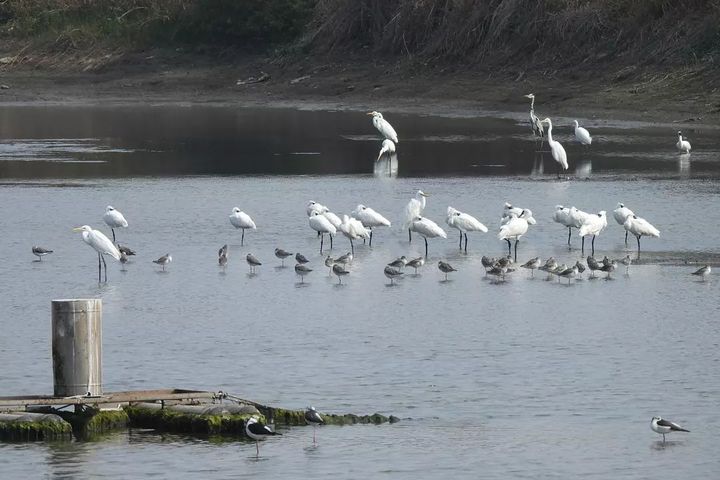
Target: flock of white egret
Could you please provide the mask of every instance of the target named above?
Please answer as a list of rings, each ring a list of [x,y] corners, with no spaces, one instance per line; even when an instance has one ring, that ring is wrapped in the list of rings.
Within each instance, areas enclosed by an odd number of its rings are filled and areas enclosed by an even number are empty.
[[[354,255],[356,241],[362,240],[372,247],[373,234],[376,229],[392,225],[384,215],[361,203],[349,214],[337,215],[327,207],[315,201],[309,201],[306,206],[308,226],[320,239],[320,254],[323,254],[326,234],[333,249],[333,237],[339,232],[349,240],[351,252],[335,260],[328,256],[325,263],[340,281],[350,272],[345,268]],[[508,244],[508,257],[485,265],[489,273],[496,273],[503,277],[513,270],[512,264],[517,261],[518,242],[536,222],[531,209],[515,207],[506,202],[496,238]],[[108,205],[102,219],[112,232],[112,241],[101,232],[87,225],[76,228],[82,235],[82,240],[96,251],[98,258],[98,280],[101,281],[103,266],[107,282],[107,265],[104,257],[108,256],[122,263],[136,253],[129,248],[116,243],[115,229],[128,228],[128,222],[120,211]],[[584,255],[585,237],[592,236],[591,253],[587,263],[591,271],[600,270],[592,268],[596,237],[607,227],[607,212],[588,213],[574,207],[557,205],[552,219],[568,229],[568,246],[570,246],[573,227],[581,239],[581,248]],[[437,223],[423,215],[429,195],[419,189],[415,196],[409,200],[403,211],[402,228],[408,231],[408,239],[411,243],[413,232],[424,238],[425,259],[428,255],[428,239],[447,238],[447,233]],[[639,216],[620,202],[613,212],[614,219],[625,229],[625,245],[629,234],[636,236],[638,256],[642,237],[659,237],[661,232],[649,222]],[[564,170],[568,169],[567,155],[563,146],[552,137],[552,122],[550,118],[539,120],[534,111],[535,95],[527,94],[530,99],[530,123],[535,137],[542,142],[546,139],[556,162]],[[445,223],[459,232],[459,247],[467,252],[469,232],[488,233],[488,228],[476,218],[448,205]],[[384,138],[379,156],[395,152],[399,140],[396,131],[380,112],[368,112],[372,117],[372,124]],[[229,217],[230,225],[242,231],[240,244],[244,246],[246,230],[256,230],[257,226],[251,216],[235,206]],[[574,276],[582,272],[579,265],[572,266],[555,265],[547,271],[563,276]],[[575,137],[582,145],[589,145],[593,142],[589,132],[575,121]],[[298,254],[295,270],[302,280],[311,271],[304,256]],[[407,263],[397,264],[390,263],[384,273],[392,282],[403,274],[400,269]],[[677,149],[689,154],[691,147],[678,131]],[[224,268],[228,262],[228,253],[226,244],[218,253],[218,264]],[[252,272],[263,263],[254,255],[248,253],[246,260]],[[173,257],[168,253],[153,261],[165,269]],[[440,261],[437,268],[446,275],[456,270],[448,263]],[[32,250],[40,259],[53,251],[35,245]],[[293,254],[278,247],[274,254],[282,260]],[[710,273],[710,267],[706,266],[694,273],[705,277]],[[614,263],[605,258],[605,271],[614,271]],[[424,264],[424,259],[413,259],[415,269]],[[532,267],[536,258],[522,266],[533,270],[539,266]],[[543,126],[547,124],[547,136]]]

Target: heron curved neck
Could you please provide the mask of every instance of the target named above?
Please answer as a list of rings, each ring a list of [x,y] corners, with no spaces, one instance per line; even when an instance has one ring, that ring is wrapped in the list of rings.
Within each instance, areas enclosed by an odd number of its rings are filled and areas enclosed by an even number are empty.
[[[550,120],[548,123],[548,132],[547,134],[548,138],[548,142],[553,142],[552,133],[552,123]]]
[[[534,98],[535,97],[531,98],[531,104],[530,111],[533,112],[534,110]]]

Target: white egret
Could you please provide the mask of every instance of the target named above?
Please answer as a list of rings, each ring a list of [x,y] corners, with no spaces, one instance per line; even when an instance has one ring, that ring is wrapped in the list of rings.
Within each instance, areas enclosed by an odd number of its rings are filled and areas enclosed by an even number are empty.
[[[122,213],[111,206],[107,206],[103,219],[106,224],[111,227],[113,238],[113,244],[115,241],[115,235],[114,228],[128,228],[128,223]]]
[[[280,435],[280,434],[271,430],[268,426],[258,422],[258,420],[256,417],[252,417],[246,421],[245,428],[246,435],[250,438],[256,441],[256,457],[259,456],[259,441],[264,440],[269,436]]]
[[[330,238],[331,250],[333,245],[333,235],[336,235],[337,230],[327,217],[318,212],[314,212],[309,218],[309,226],[319,234],[321,238],[320,253],[322,254],[324,239],[324,234],[328,234]]]
[[[448,205],[446,223],[451,227],[457,229],[460,233],[460,248],[462,248],[463,233],[465,240],[465,252],[467,252],[467,231],[479,231],[487,234],[488,228],[474,217],[466,213],[462,212]]]
[[[540,139],[542,145],[543,140],[544,136],[544,131],[543,124],[535,114],[534,111],[534,103],[535,97],[533,93],[528,94],[524,97],[531,99],[530,114],[530,123],[533,133],[535,137]]]
[[[162,271],[165,271],[165,267],[170,263],[173,261],[172,257],[169,253],[163,256],[162,256],[156,260],[153,260],[152,262],[161,266],[162,267]]]
[[[652,225],[646,220],[635,215],[629,215],[623,225],[625,230],[636,236],[638,248],[638,256],[640,252],[640,237],[645,236],[660,237],[660,231]]]
[[[529,225],[535,225],[536,221],[533,216],[532,211],[528,208],[515,207],[509,203],[505,201],[503,212],[501,219],[501,225],[504,225],[513,218],[519,216],[524,210],[525,214],[525,218]]]
[[[392,141],[396,144],[399,143],[397,134],[391,124],[384,119],[382,114],[378,112],[374,111],[366,114],[373,116],[372,122],[374,127],[383,135],[383,137]]]
[[[553,214],[553,221],[562,225],[568,228],[568,238],[567,243],[570,248],[571,235],[572,229],[574,225],[570,216],[570,208],[560,205],[556,205],[555,210]]]
[[[445,281],[449,280],[448,279],[448,273],[457,271],[453,266],[446,262],[440,261],[438,263],[438,269],[445,274]]]
[[[425,245],[425,255],[427,258],[428,252],[428,247],[427,238],[437,238],[435,237],[447,238],[446,232],[431,220],[420,216],[418,216],[411,222],[409,230],[414,231],[424,237]]]
[[[304,415],[305,422],[308,424],[313,426],[313,444],[317,443],[316,442],[316,427],[325,423],[324,420],[314,407],[310,406],[307,409]]]
[[[568,170],[568,165],[567,156],[564,148],[560,143],[553,139],[552,134],[552,122],[550,118],[546,118],[542,121],[548,124],[547,140],[551,150],[551,153],[554,159],[558,164],[558,179],[560,176],[560,168],[562,167],[563,170]]]
[[[580,127],[578,122],[576,119],[574,122],[575,126],[574,131],[576,140],[583,145],[589,145],[592,143],[592,139],[587,129]]]
[[[514,258],[517,262],[517,247],[519,240],[527,231],[529,227],[526,210],[523,210],[519,216],[514,216],[504,225],[502,225],[498,234],[498,239],[505,240],[508,244],[508,251],[510,256],[512,253],[512,248],[511,240],[515,240],[515,254]]]
[[[33,246],[32,249],[32,253],[36,256],[37,256],[39,260],[37,261],[42,261],[42,257],[49,254],[53,253],[53,250],[46,249],[42,247],[37,246]]]
[[[601,211],[596,214],[588,215],[584,220],[578,231],[578,235],[582,238],[582,242],[581,253],[584,254],[584,238],[588,235],[592,235],[592,250],[591,255],[594,255],[594,243],[596,236],[600,234],[602,230],[607,227],[606,211]]]
[[[339,229],[340,225],[341,225],[342,221],[336,214],[328,210],[328,211],[323,212],[322,215],[325,216],[336,229],[336,230]]]
[[[634,212],[628,208],[622,203],[618,203],[616,208],[613,212],[614,218],[619,225],[623,226],[628,216],[634,215]],[[625,238],[625,244],[627,247],[628,232],[626,229]]]
[[[687,154],[690,153],[691,147],[691,146],[690,142],[685,139],[683,139],[682,132],[678,130],[678,141],[676,144],[677,149],[681,152],[683,152]]]
[[[665,435],[670,433],[674,431],[679,432],[691,432],[678,424],[668,420],[663,419],[658,416],[654,416],[651,421],[651,429],[655,432],[663,436],[663,445],[665,442]]]
[[[354,218],[351,218],[346,215],[343,215],[342,221],[338,229],[343,233],[343,235],[349,239],[351,246],[351,253],[354,253],[354,247],[353,240],[360,238],[366,239],[370,239],[370,231],[366,229],[360,221]]]
[[[382,156],[386,154],[391,155],[396,152],[396,147],[393,141],[389,139],[385,139],[382,143],[381,149],[378,156],[376,161],[379,161],[382,157]]]
[[[369,246],[372,246],[373,228],[384,226],[390,227],[391,223],[388,219],[371,208],[360,203],[352,213],[351,211],[351,216],[356,219],[359,220],[364,227],[370,230]]]
[[[412,239],[410,226],[411,227],[413,221],[422,214],[426,205],[426,199],[429,195],[420,190],[418,190],[414,198],[411,199],[405,207],[404,214],[404,218],[405,220],[403,228],[408,229],[409,241],[410,243]]]
[[[309,217],[315,212],[317,212],[321,214],[326,212],[329,211],[329,208],[317,202],[311,200],[307,203],[306,210],[307,216]]]
[[[237,229],[242,229],[241,245],[244,245],[244,240],[245,230],[248,229],[256,230],[257,228],[254,222],[251,217],[237,207],[234,207],[230,216],[229,217],[230,223]]]
[[[102,266],[105,266],[105,282],[107,282],[107,266],[103,255],[109,255],[119,262],[121,255],[116,246],[102,232],[93,229],[87,225],[84,226],[75,228],[73,231],[82,232],[82,237],[83,241],[94,249],[98,255],[98,281],[101,282],[101,276]]]

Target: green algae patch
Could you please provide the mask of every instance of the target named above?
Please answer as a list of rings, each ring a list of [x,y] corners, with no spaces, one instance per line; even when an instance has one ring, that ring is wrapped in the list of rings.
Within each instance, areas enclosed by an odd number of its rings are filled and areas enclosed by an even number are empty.
[[[320,412],[326,425],[332,425],[374,424],[377,425],[385,423],[395,423],[399,421],[399,418],[392,416],[385,416],[378,413],[370,415],[340,414],[329,414]],[[261,412],[275,424],[291,426],[305,425],[304,410],[292,410],[255,405]]]
[[[124,408],[129,418],[131,426],[137,428],[146,428],[177,433],[209,434],[207,435],[218,434],[245,435],[244,426],[247,419],[254,416],[264,421],[263,416],[256,413],[228,414],[200,414],[174,411],[167,408],[157,409],[134,405],[129,405]]]
[[[67,439],[68,440],[72,438],[72,427],[68,422],[62,421],[0,421],[0,440],[7,441],[34,441]]]

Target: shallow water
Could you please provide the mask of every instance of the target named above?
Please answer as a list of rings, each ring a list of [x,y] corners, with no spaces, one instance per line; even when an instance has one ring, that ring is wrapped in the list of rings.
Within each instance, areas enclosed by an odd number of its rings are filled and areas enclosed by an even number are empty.
[[[141,109],[63,108],[2,110],[0,152],[3,276],[0,288],[0,395],[52,393],[49,300],[64,297],[102,297],[104,304],[103,358],[105,391],[171,387],[223,390],[268,404],[299,408],[312,404],[321,411],[394,414],[404,420],[394,425],[319,428],[319,446],[313,449],[311,428],[283,429],[284,436],[264,443],[257,461],[253,444],[137,431],[115,433],[92,442],[0,444],[3,478],[136,478],[140,477],[389,478],[485,477],[490,478],[654,478],[659,470],[669,477],[714,478],[720,471],[714,434],[720,426],[716,413],[720,391],[717,281],[700,282],[688,274],[707,259],[720,255],[717,239],[719,177],[717,140],[687,133],[696,149],[683,173],[671,131],[650,128],[636,131],[591,129],[600,141],[585,153],[565,139],[569,158],[587,157],[586,179],[554,180],[552,160],[546,157],[542,175],[525,125],[506,119],[446,119],[387,115],[401,134],[397,163],[373,168],[379,145],[366,116],[351,113],[161,107]],[[549,281],[520,270],[502,284],[485,277],[479,257],[503,255],[507,246],[495,238],[504,200],[533,210],[538,222],[519,243],[519,260],[552,255],[567,263],[582,258],[577,237],[568,251],[565,230],[550,220],[557,203],[610,212],[620,200],[661,229],[661,238],[643,239],[640,265],[618,270],[611,280]],[[341,214],[364,202],[387,216],[395,226],[376,230],[372,248],[360,245],[343,286],[323,267],[317,239],[306,223],[305,203],[313,198]],[[442,225],[448,204],[474,215],[491,228],[489,234],[470,234],[468,254],[457,251],[457,232],[429,241],[429,260],[418,276],[408,275],[393,287],[382,273],[384,264],[400,255],[419,256],[424,248],[419,237],[409,244],[398,223],[403,206],[418,188],[430,193],[425,215]],[[107,203],[123,211],[131,226],[117,236],[139,253],[125,269],[109,261],[109,284],[97,285],[96,257],[71,228],[86,223],[99,227]],[[302,285],[290,266],[283,268],[272,253],[276,246],[308,255],[315,270]],[[596,240],[596,256],[625,257],[623,229],[610,218],[607,230]],[[693,432],[669,436],[664,448],[648,426],[653,415],[670,417]],[[259,230],[247,233],[244,246],[226,218],[236,205],[254,217]],[[230,244],[230,262],[225,273],[216,266],[216,251],[224,242]],[[442,258],[458,268],[447,283],[434,265]],[[163,274],[150,260],[170,252],[175,260]],[[243,256],[251,251],[264,263],[251,277]],[[40,263],[29,251],[34,243],[56,251]],[[348,252],[348,240],[338,236],[332,255]]]

